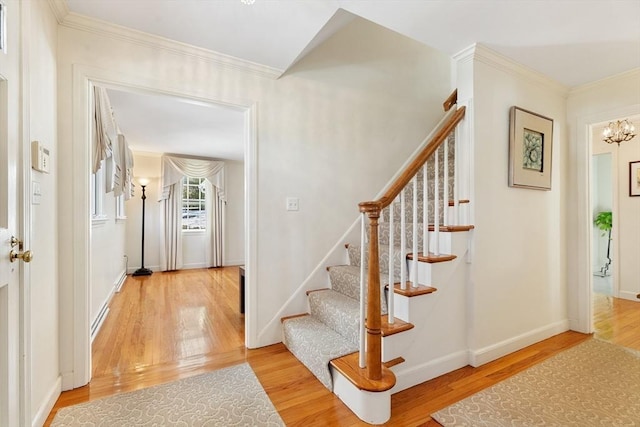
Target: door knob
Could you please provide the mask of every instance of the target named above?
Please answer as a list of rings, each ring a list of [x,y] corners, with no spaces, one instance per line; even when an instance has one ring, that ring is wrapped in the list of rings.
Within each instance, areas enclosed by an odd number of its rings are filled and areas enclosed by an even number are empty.
[[[21,259],[23,262],[28,263],[33,259],[33,255],[31,251],[29,250],[22,252],[16,252],[13,250],[11,250],[10,255],[10,261],[13,262],[18,259]]]

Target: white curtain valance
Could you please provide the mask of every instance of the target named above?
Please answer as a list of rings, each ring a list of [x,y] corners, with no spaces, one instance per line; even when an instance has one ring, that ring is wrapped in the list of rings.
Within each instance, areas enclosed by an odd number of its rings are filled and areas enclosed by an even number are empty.
[[[225,163],[222,161],[190,158],[164,155],[166,156],[162,156],[161,170],[161,191],[160,200],[164,200],[168,199],[171,186],[179,181],[185,176],[196,178],[205,178],[214,186],[218,189],[221,198],[226,201],[225,190],[224,169]]]

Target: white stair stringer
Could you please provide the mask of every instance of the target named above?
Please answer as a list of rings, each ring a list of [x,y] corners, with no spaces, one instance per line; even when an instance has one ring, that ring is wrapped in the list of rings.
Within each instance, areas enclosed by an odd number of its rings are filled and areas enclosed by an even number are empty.
[[[464,261],[467,249],[466,242],[469,237],[469,232],[441,233],[449,234],[452,241],[452,253],[458,257],[450,262],[432,263],[419,263],[419,270],[428,270],[433,282],[427,283],[437,288],[436,292],[425,295],[410,297],[394,294],[395,317],[414,324],[414,328],[408,331],[383,338],[383,353],[385,358],[393,358],[397,354],[405,358],[404,362],[392,368],[397,380],[396,384],[392,390],[393,394],[451,371],[467,365],[469,361],[467,346],[467,283],[469,265]]]

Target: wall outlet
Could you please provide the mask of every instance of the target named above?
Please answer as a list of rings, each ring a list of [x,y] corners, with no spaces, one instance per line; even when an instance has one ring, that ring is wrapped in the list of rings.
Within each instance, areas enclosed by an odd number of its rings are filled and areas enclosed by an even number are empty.
[[[294,197],[287,197],[286,200],[286,210],[289,211],[298,211],[299,209],[299,199]]]

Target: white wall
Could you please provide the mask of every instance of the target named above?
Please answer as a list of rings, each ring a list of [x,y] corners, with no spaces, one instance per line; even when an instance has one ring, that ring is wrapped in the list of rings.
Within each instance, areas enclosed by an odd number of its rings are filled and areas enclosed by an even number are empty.
[[[504,58],[480,45],[464,59],[459,78],[472,79],[473,141],[473,187],[474,225],[470,282],[469,345],[472,364],[479,365],[567,329],[565,266],[566,254],[565,249],[563,195],[566,190],[566,130],[564,89],[553,82]],[[552,179],[552,191],[541,191],[508,187],[509,111],[513,105],[553,118]],[[468,89],[461,97],[469,97],[469,81],[458,83]]]
[[[142,177],[149,179],[149,183],[145,190],[146,199],[145,204],[145,247],[144,266],[154,271],[160,271],[160,224],[159,220],[160,212],[159,196],[160,174],[160,158],[158,154],[134,153],[134,167],[135,195],[125,203],[125,210],[127,215],[126,246],[125,251],[128,258],[128,275],[141,267],[141,255],[142,211],[141,188],[135,179]]]
[[[91,262],[90,323],[93,324],[102,310],[108,304],[125,273],[125,257],[126,219],[116,219],[116,200],[112,193],[106,193],[102,190],[105,219],[93,223],[91,229]]]
[[[566,194],[566,209],[573,217],[566,222],[567,244],[567,281],[569,289],[568,308],[572,329],[584,332],[592,332],[591,305],[591,294],[588,285],[590,278],[590,257],[589,252],[591,225],[589,193],[589,165],[591,154],[589,144],[590,136],[589,125],[600,123],[622,117],[627,117],[640,114],[640,68],[626,73],[576,88],[571,91],[567,100],[568,148],[570,159],[567,165],[568,171],[568,186],[574,190]],[[635,277],[636,291],[640,285]],[[637,203],[627,198],[625,203]],[[632,143],[637,144],[637,136]],[[635,237],[632,231],[630,236]]]
[[[155,271],[160,271],[160,206],[158,202],[161,155],[157,153],[134,152],[134,177],[145,177],[151,180],[146,188],[145,221],[145,266]],[[224,265],[239,265],[244,263],[244,163],[235,161],[225,161],[225,178],[227,189],[227,199],[225,233],[226,241]],[[129,261],[128,274],[140,267],[141,245],[141,189],[137,185],[135,197],[125,203],[127,215],[126,251]],[[205,248],[206,237],[204,232],[183,232],[183,260],[185,269],[206,267],[207,263],[204,255],[208,252]]]
[[[73,74],[82,68],[95,75],[109,76],[118,83],[206,99],[221,100],[238,105],[255,105],[257,125],[257,199],[257,222],[249,225],[257,240],[255,269],[247,272],[249,285],[258,280],[260,285],[250,300],[257,303],[257,310],[251,318],[250,346],[266,345],[280,340],[280,334],[261,335],[257,325],[268,324],[280,308],[357,217],[357,203],[372,198],[434,126],[442,115],[441,103],[450,94],[450,57],[368,22],[357,19],[323,44],[278,80],[224,66],[202,55],[178,52],[151,44],[128,41],[126,37],[110,38],[104,33],[64,27],[60,29],[59,85],[60,139],[70,142],[61,147],[62,155],[71,157],[85,141],[77,137],[78,118],[73,116],[73,93],[82,93],[83,85],[73,86]],[[73,260],[61,259],[61,311],[73,312],[74,284],[82,284],[72,273],[82,270]],[[71,211],[84,205],[82,193],[74,203],[71,194],[61,192],[60,232],[75,231]],[[63,341],[62,372],[73,370],[73,342]],[[285,212],[286,196],[300,197],[300,212]],[[79,240],[60,246],[65,252],[81,247],[83,241]],[[62,187],[71,185],[74,177],[70,173],[60,177]],[[64,315],[61,327],[73,329],[73,319]]]
[[[33,251],[34,257],[30,265],[30,309],[31,351],[28,359],[31,369],[31,389],[30,416],[34,425],[42,425],[60,390],[58,343],[59,326],[58,319],[58,277],[57,248],[59,236],[57,225],[59,204],[57,197],[58,171],[65,163],[59,164],[57,137],[57,96],[56,92],[57,78],[56,65],[58,24],[47,2],[20,2],[28,27],[24,29],[24,54],[26,59],[24,87],[27,97],[24,101],[27,110],[24,144],[37,139],[50,151],[50,173],[46,174],[31,169],[31,182],[39,182],[42,195],[39,204],[31,204],[31,237],[28,249]],[[7,7],[17,7],[16,2]],[[30,182],[24,182],[28,189]]]

